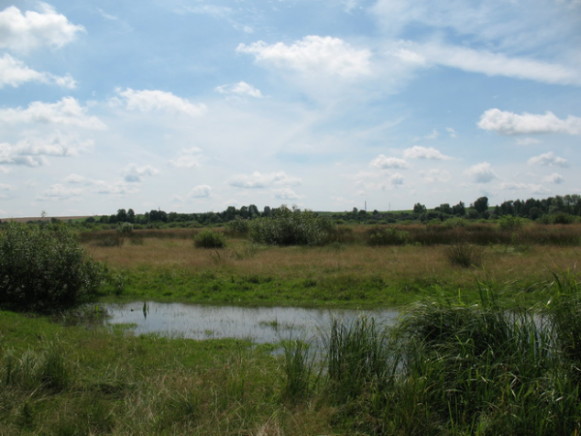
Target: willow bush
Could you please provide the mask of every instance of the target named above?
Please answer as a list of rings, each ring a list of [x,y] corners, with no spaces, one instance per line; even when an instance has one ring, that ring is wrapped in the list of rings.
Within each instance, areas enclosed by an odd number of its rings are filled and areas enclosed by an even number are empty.
[[[61,225],[44,226],[10,223],[2,229],[0,236],[0,306],[8,309],[22,311],[49,312],[69,308],[90,300],[96,296],[104,275],[103,268],[87,256],[70,230]]]

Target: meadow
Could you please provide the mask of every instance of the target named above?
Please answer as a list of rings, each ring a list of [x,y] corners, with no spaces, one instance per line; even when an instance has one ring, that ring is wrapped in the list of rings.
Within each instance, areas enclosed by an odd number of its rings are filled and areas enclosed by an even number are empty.
[[[341,226],[326,243],[299,245],[269,245],[223,227],[209,229],[223,245],[206,248],[198,242],[206,229],[101,230],[78,235],[85,253],[105,265],[105,281],[98,292],[99,301],[172,301],[219,304],[361,308],[399,307],[404,315],[396,327],[388,330],[371,319],[362,318],[350,324],[334,321],[323,334],[323,350],[300,338],[262,345],[231,339],[198,341],[152,335],[135,337],[125,327],[106,328],[98,305],[45,315],[0,311],[0,434],[91,435],[193,434],[206,435],[412,435],[416,434],[483,435],[511,434],[532,435],[577,434],[581,433],[581,287],[577,264],[581,257],[580,226],[530,225],[510,229],[496,224],[475,223],[473,227],[412,225],[404,226]]]

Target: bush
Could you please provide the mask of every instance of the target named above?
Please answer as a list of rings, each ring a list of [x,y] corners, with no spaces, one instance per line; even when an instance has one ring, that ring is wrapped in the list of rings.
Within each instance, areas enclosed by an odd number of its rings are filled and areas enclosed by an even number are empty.
[[[482,254],[481,250],[473,245],[464,243],[456,243],[446,248],[446,255],[451,264],[467,268],[473,266],[481,266]]]
[[[367,243],[372,246],[387,245],[404,245],[408,242],[409,238],[409,234],[407,232],[395,229],[395,228],[376,227],[371,229],[367,232]]]
[[[42,226],[10,223],[2,231],[0,238],[0,306],[14,310],[22,310],[42,312],[49,312],[72,307],[87,301],[95,297],[103,279],[103,267],[90,259],[80,247],[72,233],[66,227],[59,225]]]
[[[226,244],[223,234],[209,230],[204,230],[196,236],[195,241],[195,246],[199,248],[224,248]]]
[[[308,211],[292,210],[281,206],[272,217],[262,218],[253,220],[250,225],[250,238],[255,242],[273,245],[323,245],[332,241],[337,233],[335,225],[328,219],[318,216],[316,213]]]

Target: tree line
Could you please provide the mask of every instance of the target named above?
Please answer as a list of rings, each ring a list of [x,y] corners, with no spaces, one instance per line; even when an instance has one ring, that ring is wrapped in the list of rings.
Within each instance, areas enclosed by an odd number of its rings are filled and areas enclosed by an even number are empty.
[[[480,197],[468,206],[461,201],[456,204],[443,203],[433,209],[429,209],[421,203],[415,203],[411,210],[382,212],[375,210],[370,212],[355,208],[351,211],[341,212],[318,212],[320,214],[341,222],[393,223],[403,221],[420,221],[445,220],[451,218],[482,219],[493,219],[505,216],[511,216],[536,220],[548,220],[566,223],[574,217],[581,217],[581,195],[574,194],[570,195],[549,197],[544,199],[510,200],[495,206],[490,206],[487,196]],[[141,225],[164,224],[182,224],[217,225],[227,223],[238,219],[247,220],[273,216],[288,208],[284,205],[278,208],[273,208],[266,206],[261,210],[254,204],[238,207],[230,206],[222,212],[189,213],[167,212],[160,210],[152,210],[138,215],[133,209],[119,209],[115,214],[86,218],[87,223],[115,224],[122,223],[128,223]]]

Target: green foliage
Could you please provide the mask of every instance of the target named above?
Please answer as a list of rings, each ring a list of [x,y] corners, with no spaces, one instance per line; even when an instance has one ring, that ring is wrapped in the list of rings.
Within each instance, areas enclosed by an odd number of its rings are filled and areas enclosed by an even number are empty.
[[[233,221],[230,221],[227,225],[227,229],[230,234],[236,236],[244,236],[248,234],[250,226],[249,225],[249,220],[240,217],[236,217]]]
[[[283,341],[284,357],[284,366],[285,382],[282,397],[292,403],[305,402],[312,394],[314,378],[313,363],[308,343],[298,340]]]
[[[40,226],[11,223],[4,227],[0,236],[0,306],[16,310],[48,312],[72,307],[89,300],[95,297],[103,279],[103,268],[89,258],[79,246],[73,234],[65,227],[61,225]]]
[[[409,233],[392,227],[376,227],[371,229],[367,233],[367,243],[372,246],[391,245],[405,245],[409,240]]]
[[[226,245],[224,234],[209,230],[204,230],[195,237],[195,246],[199,248],[224,248]]]
[[[524,220],[521,218],[509,215],[505,215],[507,216],[503,216],[498,220],[499,228],[504,231],[514,232],[522,229],[524,225]]]
[[[322,217],[311,211],[302,211],[298,209],[291,210],[285,207],[280,207],[271,217],[255,219],[250,224],[250,238],[255,242],[273,245],[323,245],[332,241],[336,233],[336,227],[329,219]]]
[[[482,262],[482,253],[481,249],[473,245],[461,242],[455,243],[446,248],[445,253],[448,259],[451,264],[467,268],[474,266],[480,266]]]

